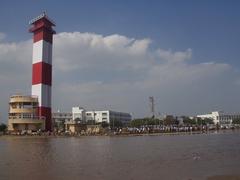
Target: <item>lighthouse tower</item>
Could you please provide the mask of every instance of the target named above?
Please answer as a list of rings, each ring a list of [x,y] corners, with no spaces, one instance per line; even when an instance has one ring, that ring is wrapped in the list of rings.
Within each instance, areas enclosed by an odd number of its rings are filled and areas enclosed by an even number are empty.
[[[52,75],[52,50],[53,36],[56,32],[52,28],[56,24],[44,13],[39,16],[31,20],[29,23],[31,26],[29,32],[33,33],[33,48],[32,71],[32,95],[37,96],[39,101],[38,114],[40,116],[44,116],[46,119],[45,125],[46,125],[45,129],[48,131],[52,131],[51,112],[51,97]]]

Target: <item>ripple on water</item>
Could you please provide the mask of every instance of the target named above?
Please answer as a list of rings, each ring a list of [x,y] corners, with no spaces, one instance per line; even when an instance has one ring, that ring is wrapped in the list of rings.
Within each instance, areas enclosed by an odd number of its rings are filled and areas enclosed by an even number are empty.
[[[192,179],[196,180],[201,179],[210,179],[208,180],[223,179],[238,180],[240,176],[232,176],[239,171],[240,163],[240,133],[234,133],[232,134],[196,135],[174,136],[150,136],[128,137],[97,137],[75,138],[10,138],[0,139],[0,177],[4,177],[4,179],[92,179],[115,179],[113,180],[132,179],[144,180],[147,179],[185,179]]]

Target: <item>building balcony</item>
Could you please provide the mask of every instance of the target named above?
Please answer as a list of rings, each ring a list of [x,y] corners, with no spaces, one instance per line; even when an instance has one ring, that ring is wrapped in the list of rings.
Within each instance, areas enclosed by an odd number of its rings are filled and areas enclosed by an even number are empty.
[[[36,111],[38,110],[31,108],[10,108],[9,113],[21,113],[19,114],[24,113],[36,114]]]
[[[9,123],[14,124],[40,124],[45,122],[45,118],[40,119],[38,118],[11,118],[13,119],[9,118]]]
[[[27,96],[17,95],[13,95],[15,96],[11,96],[9,104],[10,102],[10,104],[13,103],[19,103],[17,102],[21,103],[25,103],[23,102],[30,103],[38,103],[38,99],[37,96]]]
[[[25,118],[9,117],[8,122],[8,130],[11,131],[18,131],[29,130],[36,131],[40,129],[43,130],[45,130],[45,118],[43,117],[26,118]]]

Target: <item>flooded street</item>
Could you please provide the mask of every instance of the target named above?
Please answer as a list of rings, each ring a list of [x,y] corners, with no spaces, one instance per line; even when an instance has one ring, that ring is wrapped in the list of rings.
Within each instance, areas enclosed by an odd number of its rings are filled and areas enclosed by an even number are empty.
[[[240,175],[240,132],[226,132],[228,133],[212,134],[184,135],[135,136],[131,137],[61,137],[57,138],[49,137],[0,137],[0,179],[84,179],[112,179],[116,180],[129,179],[139,179],[143,180],[150,179],[171,179],[175,180],[182,179],[206,179],[210,177],[222,175]]]

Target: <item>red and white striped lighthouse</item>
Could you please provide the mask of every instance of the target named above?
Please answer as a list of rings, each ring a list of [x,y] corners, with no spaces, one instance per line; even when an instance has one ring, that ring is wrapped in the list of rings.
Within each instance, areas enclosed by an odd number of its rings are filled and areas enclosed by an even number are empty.
[[[51,97],[52,75],[52,48],[53,36],[56,32],[52,28],[56,24],[44,13],[39,16],[31,20],[29,23],[32,27],[28,31],[33,33],[33,48],[32,71],[32,95],[38,96],[39,105],[38,112],[39,116],[44,116],[46,119],[46,125],[45,129],[48,131],[52,131],[51,112]]]

